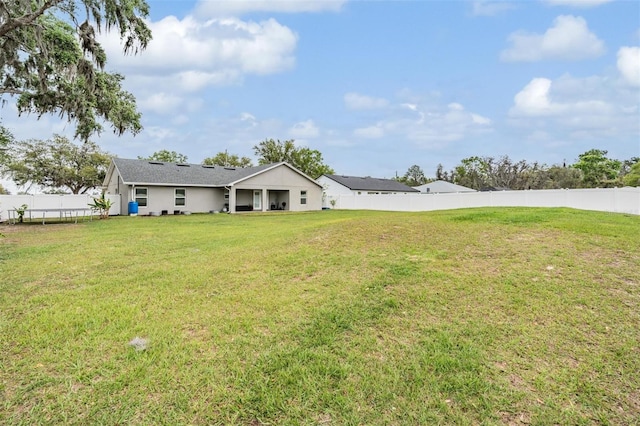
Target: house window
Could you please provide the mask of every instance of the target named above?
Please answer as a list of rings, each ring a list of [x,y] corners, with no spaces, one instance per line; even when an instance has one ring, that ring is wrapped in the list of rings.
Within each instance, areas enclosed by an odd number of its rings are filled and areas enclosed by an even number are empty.
[[[186,189],[182,188],[176,188],[175,191],[175,206],[185,206],[186,204]]]
[[[135,200],[138,204],[139,207],[147,207],[148,203],[148,189],[146,188],[135,188]]]
[[[224,201],[228,203],[229,199],[229,190],[225,189],[224,192]]]
[[[300,194],[300,204],[303,205],[307,204],[307,191],[301,191]]]

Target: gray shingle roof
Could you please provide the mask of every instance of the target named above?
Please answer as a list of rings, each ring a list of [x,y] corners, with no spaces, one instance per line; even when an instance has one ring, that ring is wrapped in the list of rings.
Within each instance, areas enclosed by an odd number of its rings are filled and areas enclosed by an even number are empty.
[[[228,168],[221,166],[205,166],[198,164],[182,164],[141,160],[114,158],[113,162],[125,184],[144,184],[167,185],[196,186],[226,186],[272,167],[274,164],[243,168]]]
[[[352,190],[371,191],[409,192],[420,192],[417,190],[394,180],[368,177],[361,177],[337,175],[323,175],[343,185]]]

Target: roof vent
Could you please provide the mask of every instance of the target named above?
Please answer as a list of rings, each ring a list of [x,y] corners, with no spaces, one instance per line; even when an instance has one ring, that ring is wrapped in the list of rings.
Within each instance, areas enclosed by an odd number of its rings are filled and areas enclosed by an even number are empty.
[[[213,165],[202,165],[203,168],[214,168],[217,166]]]
[[[228,170],[236,170],[236,168],[230,167],[226,167],[223,169]]]
[[[190,167],[190,165],[185,163],[178,163],[180,164],[176,164],[177,166],[182,167]]]
[[[149,161],[149,164],[156,165],[164,165],[164,163],[162,162],[153,161]]]

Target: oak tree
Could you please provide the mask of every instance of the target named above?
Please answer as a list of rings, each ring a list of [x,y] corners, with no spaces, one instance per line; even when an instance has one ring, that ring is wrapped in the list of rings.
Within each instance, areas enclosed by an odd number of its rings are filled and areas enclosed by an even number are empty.
[[[141,129],[140,118],[133,95],[121,88],[123,78],[120,74],[103,71],[107,60],[105,51],[98,40],[98,34],[103,31],[115,30],[119,35],[125,54],[136,54],[146,47],[151,38],[151,32],[144,20],[148,15],[149,9],[145,0],[14,0],[0,2],[0,99],[3,105],[7,103],[7,97],[15,97],[19,113],[33,113],[39,117],[45,114],[56,114],[76,124],[75,136],[87,141],[89,136],[103,130],[102,122],[108,122],[118,136],[127,131],[137,134]]]
[[[317,150],[313,150],[307,147],[303,147],[299,148],[295,146],[294,140],[287,140],[283,141],[271,139],[265,139],[253,148],[260,165],[281,162],[286,162],[314,179],[316,179],[324,174],[334,174],[334,170],[324,163],[321,152]]]
[[[63,136],[56,135],[50,140],[31,140],[15,142],[10,145],[9,152],[10,160],[6,166],[3,174],[9,177],[19,186],[31,185],[35,184],[49,189],[65,189],[74,194],[82,194],[94,188],[101,186],[110,163],[111,157],[108,153],[104,152],[94,143],[89,141],[79,144],[75,144]]]
[[[251,167],[252,163],[251,159],[247,157],[241,157],[235,154],[230,154],[226,151],[217,153],[214,157],[208,157],[203,160],[202,164],[207,165],[217,165],[227,167]]]
[[[607,150],[591,149],[579,155],[577,162],[571,166],[580,170],[583,175],[583,185],[586,187],[607,187],[619,185],[620,182],[616,180],[621,169],[622,162],[618,160],[607,158]]]
[[[633,164],[630,168],[629,172],[623,177],[623,181],[624,185],[629,186],[640,186],[640,161]]]
[[[163,149],[164,150],[157,151],[148,157],[138,157],[138,159],[143,159],[148,160],[165,162],[174,163],[186,163],[188,159],[186,155],[179,153],[175,151],[170,151]]]
[[[402,182],[409,186],[419,186],[425,184],[429,180],[425,176],[424,172],[420,166],[416,165],[412,165],[407,171],[404,176]]]

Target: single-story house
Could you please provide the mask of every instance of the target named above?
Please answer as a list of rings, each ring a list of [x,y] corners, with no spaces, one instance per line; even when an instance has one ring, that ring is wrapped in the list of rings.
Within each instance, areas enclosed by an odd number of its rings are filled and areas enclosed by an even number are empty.
[[[419,191],[395,180],[369,177],[362,177],[338,175],[323,175],[316,180],[321,184],[324,190],[323,204],[340,195],[384,194],[401,194],[418,193]]]
[[[139,214],[178,214],[186,212],[200,212],[227,211],[231,213],[242,211],[261,211],[280,210],[299,211],[320,210],[322,206],[322,189],[321,185],[297,169],[284,162],[245,168],[192,164],[172,163],[157,161],[114,158],[107,172],[103,185],[106,194],[120,194],[120,214],[127,215],[129,202],[136,200]]]
[[[423,193],[454,193],[473,192],[477,192],[476,190],[463,186],[440,180],[438,180],[422,185],[413,187]]]

